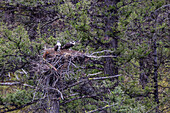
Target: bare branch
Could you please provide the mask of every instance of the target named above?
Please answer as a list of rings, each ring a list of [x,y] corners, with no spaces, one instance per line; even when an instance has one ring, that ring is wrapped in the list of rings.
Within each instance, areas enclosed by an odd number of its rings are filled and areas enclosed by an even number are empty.
[[[25,86],[32,88],[33,88],[35,87],[27,84],[22,84]]]
[[[100,111],[104,109],[109,108],[118,104],[119,103],[115,103],[117,104],[107,105],[101,108],[98,108],[98,109],[87,112],[85,113],[92,113],[98,111]]]
[[[73,87],[81,83],[86,82],[90,80],[95,80],[93,81],[98,80],[103,80],[117,77],[122,76],[120,75],[115,75],[113,76],[103,77],[89,78],[81,79],[81,80],[74,83],[70,85],[63,88],[61,89],[65,89]]]
[[[6,82],[2,83],[1,81],[0,85],[5,86],[10,86],[17,85],[21,85],[33,88],[35,87],[27,84],[24,84],[20,82]]]
[[[113,78],[121,76],[121,74],[119,75],[117,75],[105,77],[99,77],[93,78],[89,78],[89,80],[103,80]]]
[[[25,74],[28,78],[28,73],[22,68],[22,70]]]
[[[6,82],[4,83],[0,83],[0,85],[6,86],[19,85],[22,83],[20,82]]]
[[[86,57],[99,59],[100,58],[116,58],[116,56],[110,55],[98,56],[90,55],[86,55]]]
[[[48,87],[45,88],[50,89],[57,91],[60,95],[61,99],[64,99],[63,96],[62,92],[56,88]]]
[[[87,77],[88,77],[100,74],[104,73],[102,72],[96,72],[98,73],[88,74]]]
[[[53,66],[53,65],[49,63],[43,58],[44,61],[52,68],[56,71],[58,70]]]
[[[168,5],[163,5],[163,6],[159,8],[154,11],[155,14],[158,14],[159,11],[164,8],[170,7],[170,4],[166,4]]]
[[[103,50],[103,51],[94,52],[91,54],[89,55],[92,55],[102,53],[106,52],[113,53],[116,51],[107,50]]]

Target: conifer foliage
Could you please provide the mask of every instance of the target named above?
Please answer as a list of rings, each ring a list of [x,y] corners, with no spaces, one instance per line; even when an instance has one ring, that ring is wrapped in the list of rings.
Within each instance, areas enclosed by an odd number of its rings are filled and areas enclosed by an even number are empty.
[[[70,113],[83,112],[92,113],[96,112],[109,113],[147,113],[151,112],[158,113],[165,113],[169,111],[169,86],[168,82],[169,78],[169,28],[170,24],[169,19],[170,5],[167,0],[55,0],[19,0],[15,1],[8,0],[4,1],[0,1],[0,113],[11,112],[55,113]],[[54,47],[59,40],[61,43],[61,48],[68,42],[75,42],[74,46],[68,49],[55,50]]]

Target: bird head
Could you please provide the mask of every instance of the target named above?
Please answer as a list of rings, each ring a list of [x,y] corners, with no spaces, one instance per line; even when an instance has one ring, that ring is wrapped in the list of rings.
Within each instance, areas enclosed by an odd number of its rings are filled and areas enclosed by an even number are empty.
[[[61,45],[61,44],[58,40],[56,45],[60,47]]]
[[[75,41],[71,41],[70,43],[74,45],[75,45]]]

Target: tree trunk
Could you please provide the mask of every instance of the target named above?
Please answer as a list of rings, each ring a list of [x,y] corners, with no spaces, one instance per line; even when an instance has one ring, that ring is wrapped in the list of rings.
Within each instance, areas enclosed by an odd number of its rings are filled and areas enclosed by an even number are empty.
[[[148,78],[144,70],[146,67],[144,65],[145,59],[144,58],[140,58],[139,60],[140,70],[140,82],[142,86],[143,90],[144,89],[146,84],[147,84],[147,80]]]
[[[113,34],[113,29],[112,30],[113,25],[115,27],[114,29],[117,30],[117,23],[118,17],[116,16],[111,16],[110,18],[106,17],[107,18],[106,21],[106,27],[105,31],[106,33],[109,32],[112,34],[110,36],[107,34],[106,34],[108,37],[112,37],[112,39],[109,43],[109,48],[106,49],[109,49],[114,48],[116,51],[118,47],[118,39],[115,37],[117,37],[117,33],[119,32],[115,32],[115,30]],[[118,73],[117,59],[117,54],[113,53],[112,55],[116,56],[113,60],[113,58],[106,58],[105,61],[104,70],[105,74],[109,75],[110,76],[117,75]],[[116,7],[116,4],[121,1],[119,0],[114,0],[116,1],[109,0],[106,2],[106,6],[109,7],[111,5]],[[117,8],[113,9],[115,10],[110,11],[111,13],[112,15],[112,13],[116,14],[117,12]],[[117,86],[118,84],[118,79],[116,85]],[[114,80],[113,78],[112,80]]]
[[[51,100],[50,102],[50,106],[49,110],[50,108],[49,113],[59,113],[60,106],[59,105],[59,101],[56,99],[53,98],[56,98],[54,94],[51,98],[54,100]]]
[[[153,52],[154,60],[154,79],[153,77],[154,81],[154,95],[155,101],[158,105],[159,104],[158,91],[158,75],[157,68],[158,70],[157,59],[157,50],[156,37],[153,43],[154,43],[154,54]],[[157,113],[159,109],[159,106],[157,106],[156,111]]]
[[[59,93],[51,89],[47,89],[46,91],[48,95],[48,100],[49,98],[48,103],[48,108],[47,108],[49,113],[59,113],[60,106],[59,101],[61,101],[57,99],[61,96],[58,94]],[[53,85],[53,84],[55,81],[54,75],[50,76],[49,76],[46,83],[46,87],[51,87],[54,88],[52,87]]]
[[[105,61],[104,70],[105,74],[109,75],[110,76],[117,75],[118,74],[118,70],[116,58],[115,59],[111,58],[106,58]],[[119,42],[115,39],[114,39],[111,41],[110,48],[115,48],[116,51],[118,45],[117,43]],[[116,54],[112,54],[110,55],[116,56]]]

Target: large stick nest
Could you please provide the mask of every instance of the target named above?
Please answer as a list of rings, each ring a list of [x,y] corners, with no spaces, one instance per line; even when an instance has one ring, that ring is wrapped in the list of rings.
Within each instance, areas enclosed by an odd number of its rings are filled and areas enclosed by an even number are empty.
[[[36,72],[39,77],[38,81],[40,85],[41,84],[42,89],[46,89],[50,87],[60,89],[69,82],[74,79],[74,78],[78,73],[82,73],[80,69],[84,63],[87,62],[88,58],[84,53],[78,51],[72,50],[62,50],[58,52],[55,52],[48,54],[49,55],[44,58],[42,56],[39,61],[35,63],[33,63],[34,72]]]

